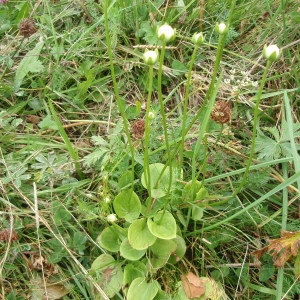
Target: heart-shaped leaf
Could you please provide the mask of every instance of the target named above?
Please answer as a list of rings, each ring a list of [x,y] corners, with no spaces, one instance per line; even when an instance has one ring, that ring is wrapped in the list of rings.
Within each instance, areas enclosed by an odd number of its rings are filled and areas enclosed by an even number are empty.
[[[129,260],[134,261],[138,260],[142,257],[143,257],[146,251],[146,249],[142,250],[138,250],[133,248],[130,244],[127,238],[123,240],[120,247],[120,255],[125,258]]]
[[[174,264],[180,260],[185,255],[186,249],[186,244],[183,238],[182,237],[177,235],[175,239],[171,241],[175,241],[176,245],[176,249],[175,250],[171,255],[169,261],[169,262]]]
[[[176,237],[176,232],[177,228],[176,226],[176,222],[173,216],[170,212],[166,211],[160,211],[162,212],[157,212],[153,218],[148,218],[147,223],[149,229],[152,234],[157,237],[161,239],[172,239]]]
[[[150,246],[155,242],[156,238],[149,230],[147,224],[146,219],[143,218],[135,221],[129,226],[128,231],[128,239],[130,244],[134,249],[141,250],[147,249]]]
[[[164,197],[169,189],[171,172],[170,174],[170,168],[168,167],[165,168],[164,164],[158,163],[153,164],[149,165],[150,177],[150,183],[151,193],[153,197],[158,198]],[[146,188],[148,188],[147,183],[146,185],[145,171],[142,175],[141,180],[142,185]],[[171,190],[175,180],[174,174],[171,179]]]
[[[97,282],[109,298],[111,298],[121,289],[123,281],[123,272],[121,267],[119,263],[115,261],[111,255],[107,254],[103,254],[96,258],[96,260],[92,263],[91,270],[91,274],[93,274]],[[95,290],[95,299],[103,299],[101,295]]]
[[[169,240],[157,239],[154,244],[150,247],[151,252],[151,256],[150,261],[153,268],[160,268],[164,266],[167,262],[171,254],[176,248],[176,244],[174,240]]]
[[[98,242],[100,246],[109,251],[113,252],[117,252],[120,250],[120,246],[122,241],[126,236],[128,232],[124,229],[115,224],[113,224],[103,230],[97,239],[97,243]]]
[[[119,218],[125,218],[126,221],[131,222],[135,220],[139,217],[141,210],[141,204],[139,198],[136,193],[132,190],[128,190],[124,190],[119,193],[115,198],[113,203],[114,209]]]
[[[147,281],[145,277],[139,277],[135,279],[134,279],[131,284],[128,290],[127,296],[127,300],[142,300],[140,299],[147,300],[152,300],[155,296],[157,293],[159,289],[159,285],[156,281],[152,281],[148,282]]]

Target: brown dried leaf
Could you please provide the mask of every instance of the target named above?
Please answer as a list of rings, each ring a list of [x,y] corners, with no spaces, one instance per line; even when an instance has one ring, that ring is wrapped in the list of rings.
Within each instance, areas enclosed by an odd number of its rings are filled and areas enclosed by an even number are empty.
[[[30,257],[29,267],[32,269],[39,270],[43,270],[45,275],[45,276],[49,277],[54,274],[58,274],[58,270],[56,266],[52,264],[49,263],[47,259],[37,253],[32,253]]]
[[[181,275],[181,278],[183,285],[184,290],[187,297],[193,299],[193,298],[197,298],[205,294],[206,289],[204,284],[203,280],[191,272],[188,273],[184,275]]]
[[[55,300],[60,299],[66,295],[70,292],[70,289],[60,283],[50,282],[47,278],[46,283],[42,278],[42,277],[37,276],[37,277],[31,280],[31,290],[32,288],[31,300]]]
[[[2,229],[0,232],[0,240],[1,242],[16,241],[18,238],[17,234],[14,230],[8,229]]]
[[[269,245],[261,249],[257,250],[252,253],[254,255],[259,259],[266,253],[271,254],[273,258],[274,266],[279,267],[284,267],[284,264],[293,256],[297,256],[299,251],[300,245],[300,231],[295,232],[281,231],[281,238],[271,240]]]

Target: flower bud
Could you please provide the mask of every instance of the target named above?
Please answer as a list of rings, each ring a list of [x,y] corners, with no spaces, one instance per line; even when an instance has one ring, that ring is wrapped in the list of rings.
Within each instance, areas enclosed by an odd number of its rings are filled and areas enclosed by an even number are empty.
[[[280,56],[281,52],[277,45],[268,45],[270,46],[265,45],[263,51],[263,56],[268,60],[273,61],[271,62],[278,60]]]
[[[158,38],[166,42],[172,41],[175,37],[175,31],[170,25],[166,24],[164,24],[158,28]]]
[[[204,37],[202,32],[198,33],[195,33],[192,37],[192,42],[197,45],[201,45],[204,41]]]
[[[150,65],[154,65],[157,62],[158,58],[158,51],[156,50],[157,51],[149,50],[145,50],[147,51],[143,54],[143,58],[146,64]]]
[[[151,110],[148,114],[148,118],[151,120],[153,120],[155,117],[155,113],[152,111]]]
[[[216,32],[220,34],[220,35],[226,33],[228,29],[225,23],[223,22],[216,24],[215,28]]]
[[[114,223],[117,219],[116,215],[114,214],[109,214],[107,217],[107,221],[110,223]]]

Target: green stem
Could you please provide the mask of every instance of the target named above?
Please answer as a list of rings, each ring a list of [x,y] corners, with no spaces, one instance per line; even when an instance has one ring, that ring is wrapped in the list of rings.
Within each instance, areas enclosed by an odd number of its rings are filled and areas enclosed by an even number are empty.
[[[253,123],[252,140],[249,157],[248,160],[244,174],[241,182],[239,186],[230,198],[234,197],[241,191],[247,180],[247,178],[254,155],[255,149],[255,144],[257,132],[257,129],[259,125],[259,108],[261,97],[266,80],[268,71],[272,63],[270,60],[267,60],[267,65],[264,71],[263,75],[257,95],[255,108],[254,109],[254,119]]]
[[[167,194],[168,194],[171,188],[172,178],[172,171],[171,158],[170,147],[167,128],[167,120],[166,115],[164,110],[164,106],[162,92],[162,75],[163,71],[162,71],[165,53],[166,42],[164,40],[163,45],[161,51],[159,63],[158,76],[158,98],[160,106],[160,113],[162,118],[162,122],[163,128],[166,147],[168,160],[166,165],[169,166],[170,173],[168,190]],[[163,169],[162,173],[158,179],[158,182],[161,176],[162,176],[165,169]]]
[[[188,99],[189,99],[191,83],[192,71],[194,64],[197,51],[199,47],[196,43],[193,51],[191,59],[189,65],[189,69],[187,77],[185,92],[184,99],[184,103],[182,121],[181,137],[182,136],[180,147],[179,162],[179,168],[182,166],[183,162],[183,155],[184,147],[185,133],[184,129],[185,129],[187,121],[187,115]]]
[[[150,131],[150,124],[149,115],[151,104],[151,100],[153,85],[153,65],[149,66],[149,81],[148,94],[146,108],[146,113],[145,130],[144,149],[145,147],[144,154],[144,162],[145,180],[148,192],[148,195],[150,199],[151,197],[151,178],[149,162],[149,151]]]
[[[132,178],[134,178],[134,149],[131,138],[130,133],[129,127],[125,112],[124,106],[120,97],[119,92],[117,81],[116,79],[114,65],[112,49],[111,44],[110,33],[108,21],[108,6],[110,2],[109,0],[106,0],[104,6],[104,20],[106,39],[107,47],[107,51],[109,56],[110,66],[111,75],[113,84],[114,92],[117,102],[118,108],[121,114],[123,121],[125,133],[126,134],[129,145],[131,155],[132,159]],[[132,186],[134,182],[135,181],[132,181]]]
[[[199,136],[197,140],[193,154],[192,161],[192,181],[195,182],[196,178],[196,165],[202,141],[206,132],[209,119],[215,100],[217,93],[218,88],[215,86],[218,73],[219,72],[220,64],[227,35],[226,34],[220,34],[219,38],[217,51],[213,74],[212,76],[210,85],[203,102],[202,107],[205,107],[206,109],[205,115],[203,121],[201,122]],[[220,85],[220,77],[218,81],[218,86]],[[207,158],[207,154],[203,160],[206,161]]]

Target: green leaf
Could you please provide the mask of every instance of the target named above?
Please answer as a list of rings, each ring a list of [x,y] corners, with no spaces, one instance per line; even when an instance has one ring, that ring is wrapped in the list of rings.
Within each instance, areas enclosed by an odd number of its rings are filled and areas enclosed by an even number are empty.
[[[91,268],[91,272],[97,282],[109,298],[111,298],[121,289],[123,280],[123,272],[121,267],[119,263],[115,261],[111,255],[107,254],[103,254],[98,257],[95,260],[92,264]],[[96,289],[94,289],[95,299],[97,300],[103,299],[101,295]]]
[[[281,156],[286,156],[291,155],[292,150],[291,147],[289,129],[288,122],[284,121],[282,122],[281,135],[279,131],[276,127],[268,127],[263,129],[271,134],[274,138],[271,138],[263,133],[259,133],[255,143],[255,150],[258,154],[258,159],[270,160],[279,158]],[[291,130],[295,138],[300,136],[300,124],[296,123],[292,125]],[[297,150],[300,150],[300,146],[299,144]]]
[[[166,211],[162,211],[157,213],[156,214],[152,219],[148,217],[147,224],[149,229],[152,234],[157,237],[163,239],[172,239],[176,237],[176,232],[177,228],[176,226],[176,222],[173,216],[170,212]]]
[[[169,262],[174,264],[178,262],[178,261],[184,257],[186,250],[186,245],[185,241],[182,237],[177,235],[175,239],[172,241],[175,241],[176,245],[176,249],[175,250],[171,255],[169,261]]]
[[[46,115],[48,116],[44,117],[42,121],[38,123],[38,126],[42,129],[47,129],[58,130],[58,127],[56,123],[51,117],[50,115]]]
[[[145,264],[139,261],[135,261],[126,265],[124,269],[124,280],[123,284],[125,285],[129,285],[133,280],[139,277],[143,277],[145,276],[147,272],[147,268]]]
[[[115,224],[112,224],[112,225],[104,229],[101,233],[97,239],[97,241],[101,247],[102,247],[107,250],[113,252],[117,252],[120,250],[120,246],[123,239],[125,239],[126,235],[126,230],[122,228]]]
[[[193,202],[196,198],[197,193],[199,192],[202,187],[202,183],[199,181],[195,180],[194,183],[191,179],[184,187],[182,196],[183,196],[184,201],[189,202]]]
[[[131,186],[134,180],[133,175],[133,174],[131,170],[128,170],[124,172],[120,178],[118,184],[121,189],[129,186],[130,184]]]
[[[204,211],[204,208],[202,207],[200,207],[196,205],[192,205],[192,212],[191,219],[195,221],[198,221],[202,219]]]
[[[52,208],[53,218],[57,227],[63,224],[65,225],[66,223],[67,222],[72,218],[70,214],[62,204],[58,201],[54,201],[52,204]]]
[[[150,261],[153,268],[159,268],[164,266],[167,262],[172,252],[175,251],[176,247],[176,242],[173,240],[169,240],[157,239],[154,244],[150,247],[151,253],[151,257]]]
[[[178,60],[174,60],[172,63],[172,73],[175,75],[182,75],[188,71],[188,70],[187,66]]]
[[[127,238],[123,240],[120,247],[120,255],[125,258],[129,260],[134,261],[138,260],[143,257],[146,252],[146,249],[142,250],[133,249],[129,242]]]
[[[156,281],[152,281],[148,282],[147,281],[145,277],[139,277],[135,279],[134,279],[131,284],[128,290],[127,296],[127,300],[142,300],[140,299],[147,300],[152,300],[155,296],[157,293],[159,289],[159,285]]]
[[[145,218],[134,221],[129,227],[128,230],[128,239],[130,244],[134,249],[141,250],[146,249],[150,246],[155,242],[156,238],[149,230]]]
[[[139,198],[136,193],[132,190],[128,190],[124,190],[119,193],[115,198],[113,202],[113,206],[116,213],[120,218],[125,218],[126,221],[131,222],[135,220],[139,217],[141,210],[141,204]]]
[[[164,171],[163,172],[164,166],[165,168],[164,164],[158,163],[154,163],[156,164],[152,164],[149,166],[150,174],[150,183],[151,193],[153,197],[158,198],[164,197],[166,195],[169,188],[170,180],[170,176],[171,176],[169,167],[166,167]],[[147,189],[147,187],[145,179],[145,173],[144,171],[141,178],[141,182],[143,186]],[[172,177],[171,186],[171,190],[175,187],[174,185],[176,182],[176,178],[173,173]],[[161,176],[162,170],[163,174]],[[175,173],[177,172],[172,172]]]
[[[270,264],[266,264],[262,265],[262,266],[259,271],[259,280],[263,282],[268,280],[269,279],[273,276],[275,272],[275,268],[273,263],[268,263]]]
[[[35,48],[28,52],[25,56],[21,61],[17,69],[15,78],[14,83],[14,90],[16,93],[19,89],[25,76],[30,72],[39,72],[43,71],[43,67],[42,63],[38,60],[39,55],[44,45],[44,41],[41,41],[36,44]]]
[[[274,140],[263,134],[259,134],[255,142],[255,151],[259,153],[258,158],[259,159],[270,160],[274,159],[279,158],[281,154],[281,150],[279,144],[279,143]]]

